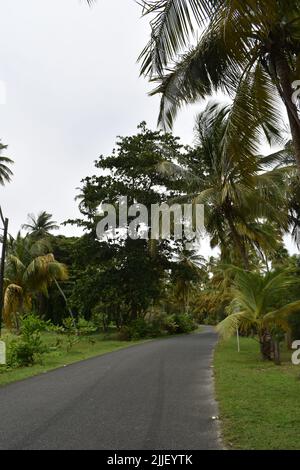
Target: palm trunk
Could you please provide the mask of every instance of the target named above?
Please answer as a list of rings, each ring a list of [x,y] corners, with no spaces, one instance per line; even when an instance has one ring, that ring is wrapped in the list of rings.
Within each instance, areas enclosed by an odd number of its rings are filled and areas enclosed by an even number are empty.
[[[300,121],[299,119],[296,105],[293,103],[292,98],[294,90],[293,91],[291,79],[292,72],[288,63],[284,55],[279,53],[275,55],[274,60],[276,71],[280,86],[279,87],[279,92],[284,103],[287,111],[290,126],[294,148],[297,165],[300,173]]]
[[[281,364],[280,349],[280,344],[278,340],[274,340],[273,346],[274,348],[274,361],[276,365],[280,365]]]
[[[239,235],[236,229],[233,221],[230,215],[227,218],[234,242],[239,251],[245,270],[249,271],[250,266],[249,265],[249,261],[248,254],[246,249],[245,244]]]
[[[292,339],[292,335],[291,331],[288,331],[286,334],[286,344],[288,349],[291,350],[292,348],[292,344],[293,340]]]
[[[55,284],[64,300],[66,304],[66,306],[69,312],[70,316],[72,319],[74,329],[77,335],[79,333],[77,327],[75,319],[72,311],[70,307],[69,306],[68,301],[65,294],[64,293],[57,280],[55,278],[54,280]]]
[[[189,302],[190,304],[189,299],[189,288],[187,293],[186,308],[186,314],[189,314]]]
[[[261,355],[263,360],[268,360],[268,361],[272,360],[273,356],[273,350],[272,339],[270,333],[266,330],[264,330],[260,332],[259,338]]]

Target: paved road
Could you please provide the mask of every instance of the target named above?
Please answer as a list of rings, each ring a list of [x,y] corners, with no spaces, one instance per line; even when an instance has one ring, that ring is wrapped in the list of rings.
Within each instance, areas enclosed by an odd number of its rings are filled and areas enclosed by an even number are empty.
[[[220,449],[217,422],[211,419],[218,413],[213,397],[212,373],[211,364],[213,349],[217,339],[215,333],[207,326],[202,333],[195,335],[183,336],[149,342],[76,364],[30,379],[0,388],[0,449],[62,449],[151,450]]]

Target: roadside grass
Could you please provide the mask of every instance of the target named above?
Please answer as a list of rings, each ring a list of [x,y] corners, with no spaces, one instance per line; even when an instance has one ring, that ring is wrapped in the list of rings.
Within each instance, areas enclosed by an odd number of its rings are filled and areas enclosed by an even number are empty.
[[[300,368],[291,364],[291,351],[283,351],[283,362],[281,366],[276,366],[272,363],[265,362],[260,359],[259,346],[255,339],[241,338],[241,353],[237,352],[236,338],[228,341],[219,343],[215,352],[214,367],[217,399],[219,403],[221,426],[224,443],[228,449],[261,450],[291,450],[300,449],[300,409],[299,405],[300,389]]]
[[[109,333],[96,334],[79,337],[71,347],[67,336],[55,333],[42,333],[41,336],[43,342],[49,351],[42,355],[41,359],[34,365],[30,367],[16,368],[15,369],[0,365],[0,386],[4,385],[38,375],[62,367],[94,357],[102,355],[149,341],[152,339],[146,339],[127,341],[121,341],[117,339],[117,333],[113,331]],[[5,341],[7,345],[16,337],[4,332],[1,340]],[[203,328],[200,326],[191,334],[196,334],[201,332]],[[172,336],[165,335],[154,339],[164,339]]]
[[[11,369],[5,366],[0,366],[0,386],[31,377],[58,368],[93,357],[98,356],[132,346],[143,342],[146,340],[132,341],[120,341],[115,338],[116,334],[98,334],[80,337],[77,342],[70,347],[67,336],[54,333],[43,333],[42,336],[43,343],[48,347],[49,352],[43,354],[40,360],[34,365],[30,367]],[[4,335],[2,339],[9,343],[12,339],[12,335]]]

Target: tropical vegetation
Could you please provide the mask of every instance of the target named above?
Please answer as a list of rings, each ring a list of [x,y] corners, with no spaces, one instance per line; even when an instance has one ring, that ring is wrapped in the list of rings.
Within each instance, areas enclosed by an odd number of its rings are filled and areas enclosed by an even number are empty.
[[[64,349],[67,356],[79,345],[91,355],[138,341],[161,336],[193,332],[202,324],[216,325],[221,338],[215,358],[217,390],[228,444],[245,449],[245,434],[252,448],[259,448],[260,433],[268,432],[262,420],[270,413],[267,423],[274,424],[273,398],[276,404],[282,397],[272,389],[266,402],[267,375],[275,389],[281,380],[293,389],[287,404],[290,410],[299,390],[285,357],[290,354],[293,340],[300,339],[300,255],[290,255],[285,245],[286,237],[292,235],[296,247],[300,247],[300,112],[297,82],[300,77],[300,3],[295,0],[140,0],[144,16],[150,19],[151,38],[140,55],[141,74],[157,85],[151,94],[161,94],[159,122],[163,129],[152,130],[142,121],[133,135],[118,137],[111,153],[96,158],[94,174],[83,177],[76,199],[81,216],[62,223],[81,228],[82,236],[66,237],[57,232],[60,226],[46,210],[30,215],[16,236],[9,236],[5,262],[3,320],[9,348],[9,369],[19,369],[26,366],[36,367]],[[170,221],[170,234],[153,237],[155,221],[141,222],[142,205],[149,213],[154,205],[175,204],[181,209],[187,203],[204,205],[204,231],[192,241],[185,235],[178,241],[174,219]],[[172,132],[173,122],[183,105],[208,100],[195,120],[194,141],[185,146]],[[0,155],[0,185],[9,184],[12,175],[10,158]],[[244,414],[250,411],[260,422],[245,433],[242,424]],[[105,208],[109,203],[115,210],[118,229],[107,218]],[[203,236],[207,238],[213,251],[211,257],[204,257],[201,246]],[[264,393],[248,408],[258,382]],[[99,224],[106,225],[105,237],[96,231]],[[223,102],[212,98],[219,91],[225,96]],[[242,349],[240,354],[235,350],[236,344],[235,335]],[[232,389],[235,381],[241,388],[238,393]],[[129,218],[124,222],[120,213],[125,211]],[[103,347],[104,341],[113,341],[109,348]],[[283,427],[290,436],[290,427],[283,422]],[[136,213],[127,210],[134,204]],[[194,216],[190,228],[195,229]],[[0,152],[7,147],[0,143]]]

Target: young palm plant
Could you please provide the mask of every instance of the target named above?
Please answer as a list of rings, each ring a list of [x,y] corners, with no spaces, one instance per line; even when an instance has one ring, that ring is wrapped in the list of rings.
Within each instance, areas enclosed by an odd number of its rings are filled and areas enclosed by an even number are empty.
[[[289,330],[289,324],[287,320],[291,314],[300,312],[300,300],[296,301],[292,303],[284,304],[284,296],[288,291],[291,286],[299,281],[291,270],[262,274],[254,272],[247,272],[237,268],[233,268],[236,274],[233,286],[232,294],[233,300],[229,308],[230,315],[218,325],[218,331],[224,339],[236,333],[237,329],[248,334],[251,329],[256,332],[259,339],[261,354],[263,359],[271,359],[272,347],[271,340],[273,334],[274,343],[278,343],[277,335],[278,328],[287,331]],[[278,344],[276,344],[275,353],[275,362],[280,363]]]

